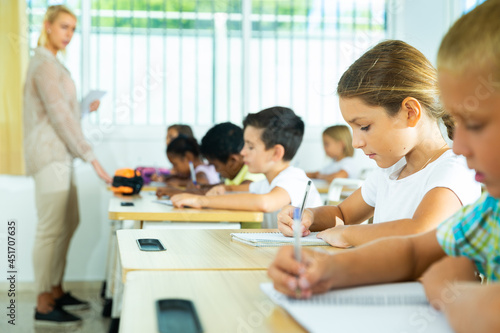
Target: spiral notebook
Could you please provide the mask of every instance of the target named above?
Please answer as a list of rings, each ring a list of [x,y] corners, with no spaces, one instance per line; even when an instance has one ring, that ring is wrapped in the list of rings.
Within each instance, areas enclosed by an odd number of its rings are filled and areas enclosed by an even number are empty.
[[[318,333],[329,333],[334,332],[350,333],[359,332],[382,333],[395,332],[416,333],[420,332],[433,333],[449,333],[453,332],[446,320],[445,316],[431,307],[426,298],[424,290],[421,284],[417,282],[407,282],[357,287],[330,291],[323,294],[315,295],[309,299],[293,299],[275,290],[272,283],[264,283],[260,285],[261,289],[272,301],[280,306],[285,310],[303,327],[309,332]]]
[[[266,233],[231,233],[232,239],[252,246],[261,247],[277,247],[286,245],[290,245],[294,243],[294,238],[285,236],[279,232],[270,232]],[[305,237],[301,237],[301,246],[330,246],[325,241],[316,237],[319,232],[312,232],[311,234]]]

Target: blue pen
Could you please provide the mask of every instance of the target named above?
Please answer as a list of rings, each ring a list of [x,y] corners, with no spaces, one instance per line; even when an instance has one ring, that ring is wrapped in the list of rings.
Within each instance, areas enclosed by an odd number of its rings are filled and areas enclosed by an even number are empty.
[[[301,244],[300,239],[302,235],[301,232],[301,212],[300,208],[296,207],[295,206],[293,215],[294,217],[293,231],[294,233],[294,252],[295,260],[299,262],[300,264],[301,260]],[[297,282],[297,287],[295,292],[296,294],[296,298],[300,298],[301,296],[301,290],[298,285],[298,280]]]
[[[197,185],[196,176],[195,170],[192,162],[190,161],[189,160],[189,165],[191,177],[192,181],[194,185]]]
[[[294,251],[295,259],[299,262],[301,262],[301,244],[300,239],[302,235],[301,230],[301,217],[300,208],[296,207],[294,209],[294,222],[293,226],[294,236]]]

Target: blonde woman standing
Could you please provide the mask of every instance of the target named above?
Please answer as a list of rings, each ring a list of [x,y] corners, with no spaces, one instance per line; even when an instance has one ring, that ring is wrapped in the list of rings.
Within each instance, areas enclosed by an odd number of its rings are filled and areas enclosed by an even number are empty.
[[[111,183],[111,178],[104,170],[96,158],[89,143],[85,139],[80,125],[81,110],[76,98],[75,86],[69,72],[57,59],[57,53],[65,50],[72,38],[76,25],[76,16],[65,6],[60,5],[48,7],[37,47],[29,65],[24,91],[24,118],[25,156],[27,173],[35,178],[35,196],[38,219],[33,253],[34,271],[38,296],[35,317],[35,324],[69,324],[81,322],[80,318],[65,310],[90,308],[88,303],[77,299],[62,290],[62,283],[70,241],[79,222],[78,204],[72,162],[75,157],[91,163],[99,177],[107,183]],[[97,110],[100,101],[94,101],[91,105],[91,111]]]

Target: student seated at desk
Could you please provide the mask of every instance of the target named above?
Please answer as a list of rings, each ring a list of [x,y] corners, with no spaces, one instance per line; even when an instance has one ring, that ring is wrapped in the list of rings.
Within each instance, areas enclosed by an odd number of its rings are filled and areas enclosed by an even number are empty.
[[[201,157],[200,147],[195,139],[181,135],[175,139],[167,146],[167,157],[173,166],[173,169],[178,178],[174,182],[167,180],[167,185],[171,184],[181,186],[186,186],[189,188],[196,188],[191,180],[191,173],[189,163],[192,163],[194,168],[196,179],[196,183],[200,185],[211,185],[220,183],[220,178],[214,166],[205,164],[202,160]],[[157,196],[168,195],[172,195],[175,193],[182,192],[183,190],[169,187],[159,188],[157,192]]]
[[[186,137],[191,138],[195,138],[191,128],[189,125],[179,124],[174,124],[167,127],[166,139],[166,148],[170,143],[170,142],[176,138],[180,135],[184,135]],[[171,184],[178,183],[184,183],[184,181],[178,181],[174,179],[178,178],[183,179],[183,176],[179,177],[175,174],[175,170],[170,170],[170,172],[167,176],[154,174],[150,177],[152,181],[166,182],[168,180]]]
[[[305,298],[334,288],[420,279],[431,304],[444,313],[455,332],[500,332],[500,260],[500,143],[500,26],[500,0],[488,0],[458,20],[444,37],[438,53],[438,76],[443,104],[456,121],[453,150],[457,154],[463,154],[467,159],[468,165],[476,170],[476,178],[484,184],[487,190],[477,202],[462,209],[430,232],[409,237],[393,237],[379,240],[355,249],[331,255],[303,250],[301,263],[294,260],[293,247],[282,248],[268,271],[276,289],[292,297],[297,297],[297,287],[301,291],[299,296]],[[483,274],[491,283],[481,285],[476,278],[475,269]]]
[[[432,230],[443,220],[453,214],[461,207],[475,201],[481,195],[480,184],[475,181],[473,173],[468,169],[464,158],[452,153],[440,132],[438,120],[442,118],[448,129],[448,134],[452,139],[453,122],[440,105],[436,71],[423,54],[413,47],[401,41],[389,40],[380,43],[369,50],[351,65],[341,78],[337,90],[342,115],[353,130],[353,146],[361,149],[382,168],[371,173],[361,187],[337,206],[328,206],[305,210],[302,218],[303,236],[308,235],[312,231],[322,231],[318,236],[334,246],[341,247],[357,246],[382,237],[400,235],[409,235]],[[278,216],[279,229],[284,235],[292,236],[293,208],[287,207]],[[373,216],[373,224],[360,224]]]
[[[203,196],[188,194],[175,195],[171,199],[174,205],[178,207],[189,206],[195,208],[207,207],[211,208],[260,211],[268,213],[275,212],[288,204],[301,207],[308,179],[304,171],[290,165],[291,160],[296,153],[301,143],[304,132],[304,123],[291,109],[283,107],[272,107],[254,114],[248,114],[244,121],[244,146],[241,152],[244,161],[248,166],[248,170],[253,173],[263,173],[266,179],[249,184],[249,193],[230,194],[213,196]],[[313,207],[322,205],[318,191],[312,184],[306,206]],[[275,214],[266,215],[264,219],[263,228],[277,228]]]
[[[359,178],[360,172],[359,161],[354,160],[354,148],[352,144],[352,136],[348,127],[344,125],[335,125],[327,128],[323,131],[322,140],[325,153],[332,161],[322,169],[320,171],[307,173],[308,178],[323,179],[329,183],[336,178]]]
[[[223,194],[227,191],[248,191],[250,182],[259,181],[265,179],[264,174],[253,174],[248,171],[248,165],[244,164],[243,157],[240,152],[244,145],[243,130],[238,126],[229,122],[224,122],[213,127],[206,133],[201,142],[201,153],[224,179],[224,185],[217,185],[208,191],[206,195],[218,195]]]

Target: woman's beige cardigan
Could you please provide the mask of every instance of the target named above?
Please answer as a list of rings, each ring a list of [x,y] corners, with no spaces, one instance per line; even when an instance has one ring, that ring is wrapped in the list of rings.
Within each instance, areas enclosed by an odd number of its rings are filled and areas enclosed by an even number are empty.
[[[30,61],[24,91],[24,144],[27,175],[33,175],[52,162],[62,162],[70,166],[74,157],[78,157],[87,162],[94,160],[95,156],[90,145],[86,140],[83,134],[80,121],[81,114],[80,105],[77,101],[75,86],[69,72],[50,51],[43,47],[38,47]]]

